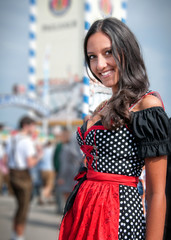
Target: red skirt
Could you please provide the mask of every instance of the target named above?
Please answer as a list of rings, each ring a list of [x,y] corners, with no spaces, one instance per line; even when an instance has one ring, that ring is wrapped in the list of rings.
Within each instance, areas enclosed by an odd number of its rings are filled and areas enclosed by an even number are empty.
[[[88,169],[87,178],[80,187],[72,207],[66,214],[63,219],[61,224],[59,236],[59,240],[118,240],[119,216],[120,209],[119,198],[119,186],[120,184],[137,187],[138,177],[130,177],[116,174],[100,173]]]

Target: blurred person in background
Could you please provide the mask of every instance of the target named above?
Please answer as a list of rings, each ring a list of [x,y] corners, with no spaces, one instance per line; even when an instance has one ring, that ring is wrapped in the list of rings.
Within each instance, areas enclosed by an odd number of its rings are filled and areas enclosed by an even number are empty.
[[[61,192],[59,191],[58,186],[58,177],[60,166],[60,154],[62,147],[62,128],[58,126],[54,129],[53,133],[55,137],[55,142],[56,140],[55,147],[53,157],[53,162],[55,173],[55,191],[56,209],[57,209],[56,212],[58,214],[62,214],[63,212],[63,197]]]
[[[30,201],[31,197],[32,187],[32,182],[29,169],[35,166],[38,162],[41,157],[41,154],[36,152],[36,149],[32,137],[35,131],[35,121],[31,118],[25,115],[19,122],[19,129],[18,133],[10,138],[7,147],[7,157],[10,175],[10,181],[12,189],[14,193],[14,197],[16,198],[17,205],[17,209],[13,221],[13,231],[11,239],[14,240],[24,240],[24,233],[27,215]]]
[[[59,171],[60,166],[60,162],[59,157],[62,146],[62,128],[58,126],[58,127],[55,128],[53,132],[53,133],[55,137],[55,145],[53,157],[53,163],[55,171],[56,177]]]
[[[58,157],[59,165],[59,167],[57,177],[57,199],[58,209],[57,213],[62,214],[63,212],[64,205],[75,184],[74,178],[76,174],[80,168],[82,161],[82,155],[78,145],[75,138],[75,134],[74,137],[71,132],[66,128],[64,128],[61,135],[61,145]]]
[[[53,199],[53,194],[55,179],[55,173],[53,163],[54,146],[53,142],[48,140],[46,144],[44,145],[43,150],[43,154],[42,159],[41,159],[39,168],[42,181],[42,185],[41,196],[38,203],[41,204],[48,203],[52,203]]]
[[[5,185],[8,185],[8,168],[6,163],[5,152],[5,146],[3,141],[2,140],[1,138],[0,140],[0,193],[3,194],[4,194],[4,192],[5,188],[4,190]],[[4,128],[3,124],[0,124],[0,133],[2,132]],[[7,189],[7,186],[6,187]]]
[[[32,192],[31,201],[37,201],[37,199],[40,199],[41,193],[42,182],[41,175],[40,171],[41,159],[40,160],[34,167],[30,168],[30,172],[32,181]],[[36,149],[37,154],[40,156],[40,155],[43,156],[43,148],[42,143],[38,140],[36,131],[35,134],[33,136],[34,145]]]
[[[143,207],[144,213],[145,216],[146,214],[146,210],[147,208],[146,203],[146,199],[145,195],[146,197],[146,193],[145,178],[145,167],[143,167],[141,175],[140,175],[137,187],[142,200]]]
[[[32,193],[31,200],[34,201],[34,200],[37,201],[37,200],[39,201],[41,195],[42,181],[40,170],[40,164],[41,166],[40,162],[42,161],[39,161],[38,164],[36,164],[32,169],[31,167],[30,171],[32,182]],[[42,150],[41,150],[42,152],[44,151]],[[37,147],[36,148],[37,150]]]

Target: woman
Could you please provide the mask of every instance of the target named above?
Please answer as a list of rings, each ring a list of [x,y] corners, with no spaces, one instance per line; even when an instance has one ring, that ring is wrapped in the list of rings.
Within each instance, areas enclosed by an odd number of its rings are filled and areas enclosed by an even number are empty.
[[[63,219],[61,226],[59,240],[126,240],[137,240],[141,239],[152,240],[162,240],[164,227],[166,203],[165,202],[165,181],[166,175],[167,155],[170,150],[169,139],[171,135],[171,131],[168,118],[164,110],[161,100],[156,92],[148,91],[149,83],[145,67],[138,44],[134,36],[127,26],[120,21],[114,18],[108,18],[106,19],[97,21],[92,25],[85,38],[84,45],[85,58],[89,68],[95,78],[99,80],[103,85],[112,89],[113,93],[112,97],[100,105],[96,110],[91,118],[80,128],[78,128],[77,139],[82,151],[86,154],[88,170],[86,174],[86,179],[81,185],[78,191],[72,207],[68,210]],[[146,185],[147,203],[148,207],[146,221],[143,214],[143,209],[141,199],[137,189],[137,182],[145,163],[146,170]]]

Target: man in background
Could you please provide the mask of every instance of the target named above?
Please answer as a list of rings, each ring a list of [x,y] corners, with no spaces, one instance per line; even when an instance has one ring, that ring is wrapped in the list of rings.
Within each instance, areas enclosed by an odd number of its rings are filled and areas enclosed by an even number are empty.
[[[42,154],[37,153],[32,139],[32,136],[35,131],[35,122],[32,118],[25,116],[20,120],[19,125],[19,131],[16,135],[11,137],[7,145],[7,157],[9,169],[10,179],[11,186],[18,205],[13,221],[13,227],[12,240],[24,240],[24,233],[27,214],[31,197],[32,187],[32,182],[30,174],[29,169],[35,166],[38,162]]]

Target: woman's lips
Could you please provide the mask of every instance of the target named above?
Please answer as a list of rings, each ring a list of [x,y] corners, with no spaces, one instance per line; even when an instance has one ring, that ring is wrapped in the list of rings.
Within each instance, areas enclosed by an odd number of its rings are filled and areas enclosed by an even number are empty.
[[[103,78],[109,77],[113,71],[114,70],[110,70],[100,73],[100,76]]]

